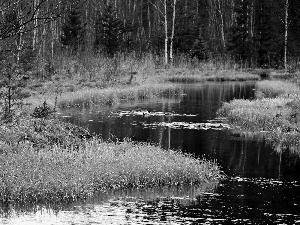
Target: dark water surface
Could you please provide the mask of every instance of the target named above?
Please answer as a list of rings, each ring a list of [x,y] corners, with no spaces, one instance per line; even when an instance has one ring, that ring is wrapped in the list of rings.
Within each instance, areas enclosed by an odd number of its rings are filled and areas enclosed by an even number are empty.
[[[61,224],[66,225],[77,224],[193,224],[300,224],[300,167],[299,158],[285,154],[277,155],[263,139],[253,139],[250,134],[239,136],[232,133],[221,118],[216,118],[216,113],[223,101],[229,101],[235,98],[251,99],[254,95],[254,83],[210,83],[208,84],[184,84],[185,94],[180,96],[169,96],[142,101],[125,102],[117,107],[101,107],[89,109],[68,109],[61,112],[59,116],[66,120],[79,125],[87,127],[93,132],[99,134],[105,139],[113,140],[127,138],[136,141],[150,142],[166,148],[178,149],[217,161],[229,178],[219,184],[205,184],[198,186],[156,188],[139,190],[127,190],[94,197],[84,202],[70,205],[53,207],[37,206],[26,209],[20,209],[13,207],[6,209],[0,207],[0,224]]]

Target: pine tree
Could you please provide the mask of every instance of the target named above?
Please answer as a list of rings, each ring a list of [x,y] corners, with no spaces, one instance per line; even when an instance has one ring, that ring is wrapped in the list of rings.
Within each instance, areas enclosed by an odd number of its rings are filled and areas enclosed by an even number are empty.
[[[272,30],[270,12],[271,10],[269,4],[268,6],[268,1],[264,0],[260,0],[262,1],[257,2],[256,9],[256,16],[255,43],[257,51],[257,62],[259,67],[263,67],[267,65],[270,60],[270,56],[272,55],[272,51],[271,46],[273,40],[272,39],[273,33],[272,35]]]
[[[96,51],[100,51],[99,50],[101,46],[106,54],[107,53],[109,56],[113,56],[119,49],[120,51],[120,46],[122,42],[122,34],[124,33],[124,29],[122,25],[122,21],[121,20],[117,18],[116,12],[114,10],[112,5],[108,5],[105,9],[103,15],[99,16],[97,20],[96,19],[95,30],[96,36],[95,38],[94,47]]]
[[[210,58],[210,54],[208,48],[207,43],[204,39],[202,35],[200,34],[196,40],[195,38],[194,44],[193,44],[191,49],[190,52],[191,57],[195,57],[200,60],[208,60]]]
[[[236,21],[235,26],[234,26],[230,29],[229,38],[229,42],[228,49],[230,53],[234,56],[236,60],[240,61],[243,63],[250,62],[251,60],[252,55],[253,45],[250,35],[250,21],[249,23],[250,17],[250,0],[240,0],[236,1],[235,9],[234,10],[236,14]]]
[[[174,47],[174,51],[178,53],[184,53],[197,58],[200,60],[207,60],[209,57],[209,52],[207,43],[204,36],[204,31],[200,17],[195,13],[197,8],[192,8],[188,11],[185,11],[184,6],[179,4],[185,3],[181,1],[182,2],[178,2],[177,22],[175,28]]]
[[[72,54],[76,54],[78,51],[84,47],[85,27],[82,22],[81,15],[81,14],[77,9],[73,9],[69,11],[68,16],[66,22],[62,28],[63,35],[61,37],[61,42],[63,46],[65,48],[70,50]]]
[[[290,37],[289,40],[288,48],[289,52],[291,55],[299,57],[300,53],[300,44],[299,40],[300,32],[300,2],[297,0],[291,0],[290,3],[289,11],[291,20],[290,18],[289,37]]]

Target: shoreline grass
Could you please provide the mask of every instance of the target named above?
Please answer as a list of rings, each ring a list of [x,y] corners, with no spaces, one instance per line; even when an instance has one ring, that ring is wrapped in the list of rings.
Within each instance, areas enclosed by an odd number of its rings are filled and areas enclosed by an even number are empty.
[[[128,140],[114,142],[104,141],[99,137],[90,135],[88,131],[80,127],[61,121],[56,118],[28,118],[20,117],[12,123],[0,123],[0,203],[59,203],[84,199],[94,194],[120,189],[159,186],[172,186],[190,184],[201,184],[207,182],[217,182],[225,177],[216,162],[196,158],[191,155],[172,150],[165,150],[159,147],[146,143],[135,143]]]
[[[276,80],[263,80],[265,81],[257,82],[256,85],[255,90],[256,88],[255,94],[256,98],[273,98],[278,97],[284,95],[298,95],[300,94],[300,90],[298,85],[294,83],[284,81]]]
[[[144,143],[135,144],[131,142],[113,143],[108,143],[94,139],[89,141],[85,141],[83,145],[76,150],[72,146],[64,148],[56,146],[41,149],[37,149],[26,143],[22,143],[19,149],[14,151],[8,151],[4,154],[0,154],[0,181],[0,202],[25,202],[29,203],[36,202],[58,202],[71,201],[83,199],[96,193],[103,192],[113,189],[122,189],[132,187],[170,186],[188,184],[195,184],[205,182],[216,182],[223,178],[216,163],[201,159],[197,159],[189,155],[170,150],[164,150],[158,147]]]
[[[168,84],[169,83],[161,84],[147,84],[136,86],[130,86],[120,87],[101,89],[85,89],[72,92],[65,93],[60,96],[57,103],[60,108],[68,107],[81,106],[106,105],[111,105],[118,104],[122,100],[129,100],[146,99],[166,95],[179,95],[183,93],[180,85]]]
[[[211,68],[212,69],[205,68],[207,69],[195,69],[189,70],[181,68],[177,69],[174,69],[169,71],[165,74],[163,75],[164,72],[162,70],[160,73],[165,81],[170,82],[180,83],[203,82],[212,81],[216,82],[237,81],[255,81],[260,80],[260,76],[258,74],[254,74],[247,72],[235,70],[226,70],[222,69],[218,70]]]
[[[54,106],[57,98],[59,104],[66,106],[69,98],[71,105],[82,104],[92,105],[95,104],[117,104],[122,99],[133,99],[146,98],[160,95],[167,89],[178,92],[178,82],[195,82],[218,81],[234,81],[259,80],[260,78],[258,74],[251,73],[244,70],[231,68],[225,65],[216,66],[211,62],[202,62],[194,59],[192,60],[183,56],[179,56],[174,64],[168,68],[164,68],[162,63],[163,59],[150,54],[144,54],[140,56],[133,54],[118,54],[114,58],[110,58],[99,55],[84,55],[80,57],[76,57],[60,56],[52,62],[56,72],[43,79],[31,75],[25,91],[30,97],[23,101],[32,105],[31,109],[41,104],[46,100],[49,105]],[[73,104],[72,102],[78,102]]]
[[[42,104],[42,102],[46,100],[49,105],[53,107],[57,103],[57,107],[87,106],[98,105],[112,105],[117,104],[122,100],[133,100],[142,99],[160,96],[168,94],[175,95],[182,94],[181,83],[190,82],[224,81],[235,81],[258,80],[259,76],[244,72],[226,70],[215,71],[217,70],[208,70],[208,72],[199,70],[188,70],[184,68],[180,68],[176,69],[159,69],[136,75],[134,84],[128,84],[124,81],[110,84],[107,86],[100,85],[97,80],[91,81],[86,81],[82,82],[79,78],[72,81],[68,80],[50,81],[40,83],[32,84],[32,96],[24,100],[26,104],[31,105],[31,109]]]
[[[259,98],[252,100],[245,100],[241,99],[232,101],[228,103],[224,103],[218,113],[218,115],[226,117],[231,125],[235,126],[238,130],[245,131],[250,131],[255,133],[264,132],[268,141],[273,145],[275,151],[279,153],[286,151],[291,152],[289,153],[300,155],[300,94],[300,89],[296,84],[280,81],[264,81],[257,83],[256,94]]]

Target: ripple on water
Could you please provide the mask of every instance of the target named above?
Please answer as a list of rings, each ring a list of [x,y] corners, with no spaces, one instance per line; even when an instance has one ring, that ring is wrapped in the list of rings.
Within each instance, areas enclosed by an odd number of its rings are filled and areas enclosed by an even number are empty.
[[[13,224],[29,225],[44,224],[74,225],[93,224],[229,224],[295,224],[300,222],[300,209],[294,198],[298,198],[299,186],[297,182],[283,182],[275,179],[232,177],[220,184],[197,188],[191,187],[185,190],[178,188],[159,190],[160,189],[129,190],[118,193],[113,193],[105,198],[96,196],[88,200],[84,203],[77,203],[58,210],[40,207],[34,212],[19,212],[13,211],[9,217],[0,219],[0,224],[12,225]],[[277,202],[274,199],[280,198],[282,192],[286,192],[287,187],[292,191],[295,196],[285,200],[285,204],[281,201]],[[272,194],[268,194],[272,188]],[[290,207],[295,207],[292,211]]]

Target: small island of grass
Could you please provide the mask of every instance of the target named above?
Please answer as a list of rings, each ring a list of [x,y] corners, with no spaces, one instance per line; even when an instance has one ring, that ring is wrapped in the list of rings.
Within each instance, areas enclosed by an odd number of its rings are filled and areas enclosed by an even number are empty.
[[[300,140],[300,116],[299,112],[300,106],[300,92],[299,85],[295,82],[276,80],[267,80],[256,83],[255,93],[256,97],[254,100],[244,100],[242,99],[234,100],[228,103],[224,103],[222,107],[219,111],[219,115],[226,117],[231,124],[236,127],[239,132],[248,131],[264,135],[278,153],[282,153],[284,151],[288,151],[291,153],[300,154],[299,142]]]
[[[18,122],[0,125],[1,140],[0,145],[0,202],[5,203],[22,202],[26,203],[51,202],[63,202],[83,199],[96,193],[127,188],[137,188],[167,185],[199,184],[205,182],[218,182],[223,176],[218,165],[214,162],[203,159],[199,159],[187,154],[171,150],[164,150],[159,147],[144,143],[134,143],[130,141],[118,142],[104,142],[100,138],[91,136],[87,130],[55,119],[33,118],[20,118]]]

